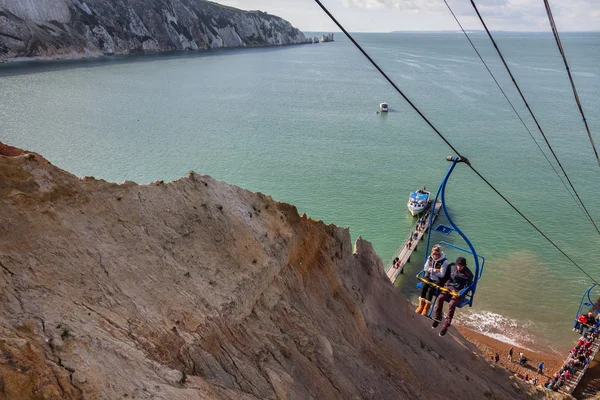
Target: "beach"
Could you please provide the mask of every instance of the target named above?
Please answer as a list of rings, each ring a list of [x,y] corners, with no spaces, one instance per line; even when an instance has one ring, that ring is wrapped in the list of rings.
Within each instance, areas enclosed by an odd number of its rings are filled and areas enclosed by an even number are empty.
[[[563,365],[564,360],[555,356],[536,352],[499,341],[467,328],[456,326],[457,330],[468,340],[476,346],[486,357],[493,364],[494,355],[498,353],[500,357],[498,364],[510,371],[521,379],[526,375],[531,379],[537,377],[540,385],[542,385]],[[523,352],[528,361],[525,367],[520,366],[518,361],[520,352]],[[540,362],[544,362],[543,375],[537,373],[537,367]],[[513,362],[508,359],[508,353],[511,346],[513,349]]]
[[[486,357],[490,363],[494,363],[493,358],[496,352],[500,355],[499,365],[507,369],[521,379],[527,374],[530,379],[537,377],[541,386],[563,365],[564,359],[552,355],[536,352],[499,341],[464,327],[456,326],[461,335],[476,346]],[[572,395],[578,399],[598,399],[600,391],[600,364],[596,358],[591,364],[581,381]],[[521,367],[518,362],[519,352],[523,352],[529,360],[526,367]],[[544,375],[537,374],[537,366],[541,361],[544,362]],[[513,346],[513,361],[508,360],[508,351]]]

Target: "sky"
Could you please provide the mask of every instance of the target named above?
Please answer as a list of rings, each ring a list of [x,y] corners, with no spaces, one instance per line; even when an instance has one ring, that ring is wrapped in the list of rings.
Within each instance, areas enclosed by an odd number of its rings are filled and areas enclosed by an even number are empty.
[[[443,0],[320,0],[347,30],[353,32],[427,31],[452,30],[459,29]],[[519,31],[551,31],[543,0],[474,0],[490,30]],[[339,30],[317,4],[314,0],[215,0],[219,3],[246,10],[261,10],[284,18],[303,31],[308,32],[335,32]],[[581,31],[600,30],[600,0],[549,0],[558,31]],[[467,29],[476,30],[483,29],[469,0],[447,0],[463,26]]]

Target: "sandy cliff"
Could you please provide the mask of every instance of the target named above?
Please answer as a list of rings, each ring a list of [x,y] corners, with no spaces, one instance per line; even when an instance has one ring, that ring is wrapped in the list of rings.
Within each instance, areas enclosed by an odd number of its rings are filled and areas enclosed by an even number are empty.
[[[35,156],[0,145],[0,363],[0,399],[371,399],[488,399],[543,398],[546,394],[513,379],[503,369],[491,367],[453,328],[448,336],[440,339],[424,318],[414,318],[414,308],[391,285],[371,244],[359,238],[352,249],[349,230],[299,216],[294,206],[273,201],[270,197],[192,173],[178,181],[141,186],[127,181],[120,185],[90,178],[80,179]]]
[[[251,45],[279,45],[307,42],[304,34],[281,18],[258,11],[244,11],[201,0],[130,0],[125,2],[116,0],[0,0],[0,61],[23,57],[42,58],[92,56],[107,54],[124,54],[137,51],[193,50],[226,47],[241,47]]]

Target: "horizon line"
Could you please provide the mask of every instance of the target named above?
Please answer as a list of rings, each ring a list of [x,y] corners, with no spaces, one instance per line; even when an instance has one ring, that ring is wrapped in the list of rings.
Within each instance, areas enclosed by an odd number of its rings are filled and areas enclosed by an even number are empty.
[[[457,32],[462,33],[461,29],[445,29],[443,30],[405,30],[383,31],[349,31],[349,33],[453,33]],[[490,32],[503,33],[547,33],[552,34],[552,31],[549,30],[545,31],[534,31],[512,30],[490,30]],[[600,30],[562,30],[562,33],[600,33]],[[332,33],[338,33],[343,34],[343,32],[339,30],[305,30],[298,28],[303,32],[308,32],[321,33],[325,32]],[[466,29],[465,27],[465,31],[470,32],[486,32],[482,29]]]

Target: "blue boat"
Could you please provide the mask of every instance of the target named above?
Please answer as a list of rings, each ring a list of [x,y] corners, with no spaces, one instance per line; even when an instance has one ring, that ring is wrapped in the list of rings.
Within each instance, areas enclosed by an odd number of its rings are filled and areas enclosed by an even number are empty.
[[[411,212],[412,216],[418,215],[420,213],[424,211],[429,207],[431,200],[430,201],[431,193],[427,191],[425,186],[422,190],[420,189],[410,194],[407,206],[409,211]]]

